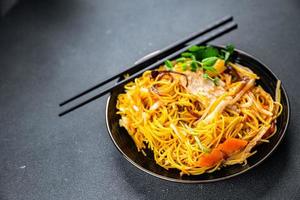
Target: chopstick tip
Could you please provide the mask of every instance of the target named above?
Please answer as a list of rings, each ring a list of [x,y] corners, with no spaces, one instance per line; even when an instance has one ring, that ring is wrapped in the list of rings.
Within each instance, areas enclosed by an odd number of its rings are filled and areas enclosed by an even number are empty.
[[[61,107],[65,105],[67,102],[68,104],[68,101],[64,101],[64,102],[59,103],[59,107]]]

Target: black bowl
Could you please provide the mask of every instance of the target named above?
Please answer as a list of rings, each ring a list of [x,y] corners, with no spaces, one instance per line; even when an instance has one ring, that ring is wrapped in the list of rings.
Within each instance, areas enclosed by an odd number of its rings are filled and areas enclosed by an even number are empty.
[[[288,96],[282,84],[281,87],[281,102],[283,106],[282,114],[277,119],[277,131],[271,139],[269,143],[265,143],[256,147],[257,153],[249,158],[248,159],[247,165],[240,165],[240,164],[224,167],[212,173],[207,173],[195,176],[191,175],[180,176],[179,171],[175,169],[167,170],[157,165],[152,155],[154,155],[148,149],[147,156],[144,156],[140,151],[139,153],[133,141],[127,132],[125,128],[119,126],[119,122],[120,116],[115,113],[117,112],[116,105],[118,93],[124,93],[124,88],[117,89],[113,91],[107,101],[106,112],[106,122],[108,131],[112,140],[117,148],[128,161],[141,170],[159,178],[174,182],[191,183],[203,183],[223,180],[243,173],[255,167],[267,158],[274,151],[281,141],[287,129],[289,121],[290,111]],[[252,70],[261,77],[257,82],[261,86],[274,97],[275,95],[276,84],[278,79],[274,73],[260,61],[252,56],[240,50],[235,50],[233,58],[235,63],[239,63],[252,69]],[[224,47],[214,46],[217,48],[221,49]]]

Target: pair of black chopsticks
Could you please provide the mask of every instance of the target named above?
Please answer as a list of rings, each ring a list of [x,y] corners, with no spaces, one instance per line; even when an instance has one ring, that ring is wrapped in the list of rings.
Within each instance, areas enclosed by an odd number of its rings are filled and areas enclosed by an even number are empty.
[[[237,28],[237,24],[232,22],[234,17],[230,16],[226,16],[219,20],[206,27],[200,31],[193,34],[165,48],[155,52],[155,54],[152,54],[143,59],[131,67],[111,77],[88,89],[66,100],[59,104],[60,107],[65,105],[100,87],[106,84],[131,72],[130,77],[127,78],[119,82],[115,85],[110,87],[97,95],[94,96],[81,103],[78,104],[60,113],[59,116],[62,116],[80,107],[81,107],[110,92],[117,87],[121,87],[125,84],[142,75],[145,71],[153,69],[163,64],[166,59],[171,60],[177,57],[182,53],[188,50],[191,46],[195,45],[199,45],[207,43]],[[209,33],[208,35],[193,43],[189,43],[195,39],[206,34]]]

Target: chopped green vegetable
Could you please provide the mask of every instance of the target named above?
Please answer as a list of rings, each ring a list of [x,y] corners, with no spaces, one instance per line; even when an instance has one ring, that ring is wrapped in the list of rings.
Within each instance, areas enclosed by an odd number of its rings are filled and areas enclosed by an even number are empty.
[[[181,56],[187,58],[191,58],[192,60],[196,60],[196,58],[194,54],[189,52],[185,52],[181,54]]]
[[[185,52],[181,54],[182,57],[186,58],[190,58],[194,55],[193,54],[189,52]]]
[[[205,78],[212,81],[212,83],[213,81],[215,85],[218,85],[219,79],[218,77],[214,78],[210,77],[207,73],[204,73],[203,76],[203,78]]]
[[[191,71],[196,72],[198,67],[198,65],[196,61],[192,61],[190,65],[191,67]]]
[[[205,46],[201,46],[193,45],[195,46],[191,46],[188,50],[191,52],[195,52],[200,51],[206,48]]]
[[[201,61],[203,67],[204,66],[208,66],[212,67],[216,62],[218,59],[217,57],[208,57],[210,58],[206,58]]]
[[[183,56],[175,61],[180,62],[185,62],[187,57],[192,59],[191,68],[192,71],[196,71],[198,67],[202,67],[204,70],[209,71],[213,71],[215,72],[214,66],[218,59],[220,59],[224,60],[226,64],[230,58],[230,57],[234,51],[234,46],[230,44],[220,51],[216,48],[211,46],[199,46],[195,45],[190,47],[187,52],[182,53],[181,56]]]
[[[234,46],[231,44],[230,44],[226,46],[224,51],[223,49],[222,52],[223,54],[224,52],[223,60],[224,58],[225,63],[227,63],[231,55],[233,54],[234,50]]]
[[[226,51],[230,53],[231,55],[233,53],[235,48],[234,45],[230,44],[229,43],[226,47]]]
[[[207,47],[205,46],[197,46],[195,45],[189,48],[189,52],[193,54],[195,56],[196,60],[200,60],[198,61],[202,60],[202,55],[205,50]]]
[[[184,52],[182,55],[183,57],[187,57],[192,58],[193,56],[199,61],[205,59],[205,58],[216,57],[227,60],[233,52],[234,50],[234,46],[230,44],[228,45],[227,45],[225,49],[220,52],[219,51],[217,48],[210,46],[195,46],[197,45],[191,46],[188,50],[188,52]]]
[[[177,59],[176,58],[176,62],[185,62],[186,60],[186,58],[182,57],[181,57]]]
[[[201,143],[201,142],[198,137],[199,136],[194,136],[195,139],[202,152],[207,153],[211,152],[210,151],[210,149],[209,149]]]
[[[185,53],[189,53],[190,54],[185,54],[184,52],[184,57],[189,56],[187,57],[191,57],[190,53],[191,54],[194,55],[196,59],[197,60],[199,61],[204,59],[206,58],[213,57],[217,57],[219,56],[219,52],[218,49],[210,46],[198,46],[194,45],[196,46],[191,46],[188,50],[190,51]]]
[[[187,70],[187,64],[185,62],[182,66],[182,70],[185,71]]]
[[[182,126],[184,126],[187,130],[188,128],[189,134],[193,135],[193,136],[195,139],[198,145],[201,150],[202,151],[206,153],[209,153],[210,151],[209,147],[208,149],[205,145],[203,145],[198,137],[198,133],[195,132],[192,128],[187,125],[182,123],[183,122],[180,122]]]
[[[230,53],[224,50],[220,50],[224,53],[224,57],[223,55],[224,58],[223,58],[225,62],[229,59],[230,55]]]
[[[210,79],[211,81],[212,78],[206,73],[204,73],[203,76],[203,78]]]
[[[215,79],[214,77],[214,84],[217,85],[218,85],[220,80],[217,76]]]
[[[165,63],[166,68],[170,70],[172,70],[173,66],[172,62],[170,60],[166,60]]]
[[[204,51],[202,55],[202,59],[208,58],[211,57],[215,57],[219,56],[219,52],[218,49],[214,48],[215,47],[208,46]]]
[[[204,69],[208,71],[216,72],[216,69],[214,67],[208,66],[202,66],[203,68]]]

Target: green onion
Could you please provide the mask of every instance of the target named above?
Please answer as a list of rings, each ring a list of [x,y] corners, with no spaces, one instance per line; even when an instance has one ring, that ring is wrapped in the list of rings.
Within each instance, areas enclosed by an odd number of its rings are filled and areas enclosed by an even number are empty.
[[[190,127],[187,125],[180,122],[182,126],[184,126],[187,130],[188,128],[189,134],[193,135],[195,140],[202,152],[209,153],[210,151],[209,147],[208,149],[205,145],[203,145],[198,137],[199,134],[194,132],[194,130]]]
[[[203,145],[198,137],[199,136],[194,136],[194,137],[196,141],[196,142],[202,151],[202,152],[209,153],[210,151],[207,147]]]
[[[182,66],[182,70],[185,71],[187,70],[187,64],[185,62]]]

